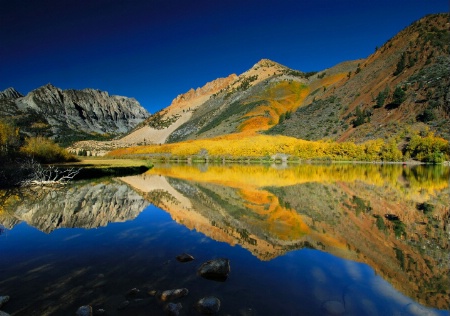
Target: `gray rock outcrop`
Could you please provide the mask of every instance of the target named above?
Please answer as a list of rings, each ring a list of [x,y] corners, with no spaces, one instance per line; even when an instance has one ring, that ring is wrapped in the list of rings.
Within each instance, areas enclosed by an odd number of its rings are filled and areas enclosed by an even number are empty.
[[[2,91],[0,91],[0,100],[3,99],[16,99],[24,96],[19,92],[13,88],[11,87],[8,88]]]
[[[48,84],[30,92],[25,97],[11,87],[0,93],[0,99],[2,106],[0,110],[0,116],[13,116],[18,120],[17,124],[25,133],[49,136],[56,139],[69,136],[75,140],[89,138],[85,136],[96,134],[105,135],[105,134],[114,135],[125,133],[129,131],[150,115],[134,98],[112,95],[107,92],[93,89],[73,90],[63,90],[52,85]],[[36,126],[44,129],[40,131],[36,130]]]

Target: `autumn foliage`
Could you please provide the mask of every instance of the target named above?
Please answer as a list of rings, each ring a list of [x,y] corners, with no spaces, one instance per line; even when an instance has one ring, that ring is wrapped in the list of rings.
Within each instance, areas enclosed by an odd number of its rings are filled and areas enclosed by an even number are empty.
[[[19,158],[30,157],[40,162],[47,163],[72,161],[76,160],[74,156],[70,154],[64,149],[51,140],[41,136],[26,138],[24,141],[20,136],[18,128],[5,121],[0,121],[0,156],[7,161],[8,160],[13,160]]]
[[[408,146],[404,155],[394,139],[387,142],[380,139],[357,144],[351,142],[313,141],[308,141],[291,137],[283,136],[232,134],[209,139],[193,140],[170,144],[143,146],[115,150],[108,155],[113,156],[159,156],[183,158],[194,157],[222,158],[226,159],[253,158],[262,158],[273,159],[273,155],[282,154],[287,156],[289,160],[309,160],[313,159],[343,161],[402,161],[406,159],[413,159],[426,162],[440,162],[432,159],[433,155],[439,156],[442,161],[449,158],[449,146],[448,141],[430,135],[426,137],[417,136],[413,138]]]
[[[26,155],[34,158],[39,161],[43,163],[47,163],[62,162],[72,161],[76,160],[74,156],[61,147],[51,140],[44,137],[39,136],[37,137],[27,138],[24,145],[20,148],[20,152]]]

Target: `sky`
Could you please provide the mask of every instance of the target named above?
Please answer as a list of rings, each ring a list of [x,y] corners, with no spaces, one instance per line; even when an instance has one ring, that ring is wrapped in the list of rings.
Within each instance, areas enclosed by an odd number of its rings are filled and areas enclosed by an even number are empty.
[[[293,69],[306,72],[323,70],[344,61],[368,57],[374,50],[413,22],[428,14],[449,12],[449,0],[204,0],[0,0],[0,91],[12,86],[24,95],[48,82],[62,89],[77,89],[92,88],[106,91],[110,94],[134,97],[151,113],[167,107],[176,96],[201,86],[217,78],[243,73],[264,57]]]

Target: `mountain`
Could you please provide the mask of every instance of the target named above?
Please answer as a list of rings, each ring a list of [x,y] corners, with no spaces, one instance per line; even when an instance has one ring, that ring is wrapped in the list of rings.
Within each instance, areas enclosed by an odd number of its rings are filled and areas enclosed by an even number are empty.
[[[0,93],[0,117],[10,117],[25,135],[41,135],[50,137],[63,144],[68,144],[76,140],[97,138],[110,138],[116,135],[126,133],[150,115],[135,99],[119,96],[111,96],[106,92],[92,89],[76,90],[62,90],[50,84],[47,84],[23,96],[11,87]]]
[[[101,155],[113,149],[145,144],[158,144],[165,143],[169,135],[180,126],[190,120],[194,111],[205,103],[210,97],[236,80],[237,76],[233,74],[225,78],[218,78],[197,89],[191,89],[187,92],[176,97],[168,107],[150,116],[138,125],[130,132],[122,138],[110,141],[96,141],[90,140],[77,142],[68,149],[76,153],[81,149],[85,149]]]
[[[258,62],[249,70],[238,76],[234,75],[213,81],[196,90],[191,90],[175,99],[169,107],[151,116],[125,137],[114,142],[87,142],[74,145],[104,153],[112,149],[141,145],[170,143],[232,135],[238,135],[240,139],[260,133],[289,136],[307,140],[319,140],[350,141],[358,143],[379,138],[386,140],[396,137],[405,141],[414,133],[433,131],[438,136],[450,140],[450,78],[447,73],[450,66],[449,46],[450,36],[448,26],[449,14],[437,14],[427,16],[415,22],[388,41],[367,58],[353,61],[347,61],[319,72],[304,73],[265,59]]]
[[[424,130],[429,129],[446,139],[450,139],[450,78],[447,73],[450,66],[449,44],[450,36],[448,24],[449,14],[428,15],[415,22],[388,41],[367,58],[357,62],[353,70],[349,69],[343,78],[332,84],[324,82],[314,87],[301,107],[286,120],[272,129],[270,134],[281,134],[311,140],[315,140],[327,138],[339,141],[352,141],[359,142],[371,139],[386,138],[407,133],[409,129],[416,130]],[[310,81],[312,85],[322,76],[324,81],[333,76],[336,67],[323,71],[312,77]]]

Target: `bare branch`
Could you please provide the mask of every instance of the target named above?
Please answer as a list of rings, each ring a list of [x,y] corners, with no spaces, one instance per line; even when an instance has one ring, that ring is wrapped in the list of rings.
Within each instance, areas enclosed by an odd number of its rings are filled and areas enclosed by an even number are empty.
[[[24,187],[29,186],[46,186],[63,185],[71,180],[80,172],[81,168],[75,168],[61,169],[57,167],[53,166],[44,167],[32,159],[31,159],[22,164],[22,169],[29,171],[29,176],[25,179],[19,182],[20,186]]]

